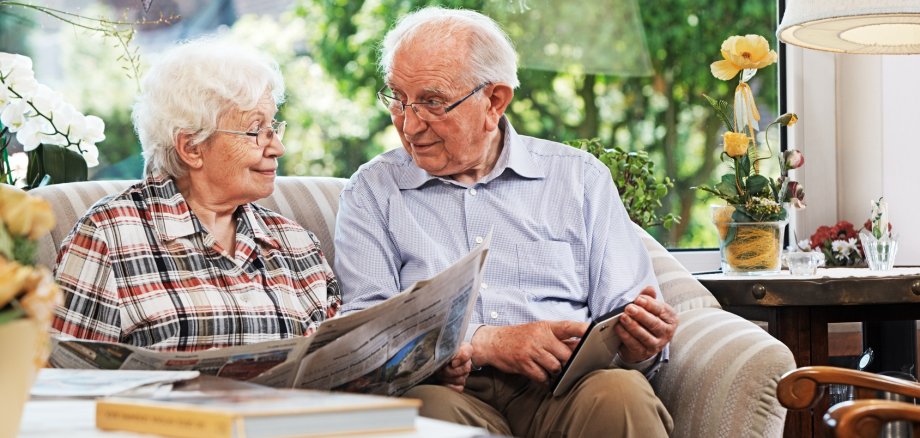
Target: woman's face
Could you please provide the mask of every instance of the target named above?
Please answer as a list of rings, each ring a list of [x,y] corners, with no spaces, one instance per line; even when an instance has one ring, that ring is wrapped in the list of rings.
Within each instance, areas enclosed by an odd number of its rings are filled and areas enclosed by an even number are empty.
[[[257,137],[216,131],[202,146],[202,165],[200,177],[204,179],[199,186],[211,191],[210,198],[217,202],[239,205],[261,199],[270,195],[273,191],[278,159],[284,152],[284,147],[277,135],[272,135],[270,140],[261,145]],[[250,132],[265,128],[269,130],[277,110],[274,100],[269,93],[265,93],[255,109],[248,111],[231,110],[219,120],[218,129],[223,130]],[[259,139],[266,138],[264,130]]]

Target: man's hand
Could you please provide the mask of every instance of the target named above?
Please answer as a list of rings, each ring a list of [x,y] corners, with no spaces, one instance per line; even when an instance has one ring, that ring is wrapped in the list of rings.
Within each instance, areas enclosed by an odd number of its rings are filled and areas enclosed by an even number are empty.
[[[648,359],[662,351],[666,344],[670,342],[677,328],[678,318],[675,310],[666,303],[656,300],[656,293],[653,287],[646,287],[634,301],[633,303],[628,305],[615,328],[622,342],[619,350],[620,358],[627,362],[639,362]]]
[[[481,326],[472,337],[473,353],[473,361],[478,365],[491,365],[506,373],[521,374],[536,382],[547,382],[551,376],[561,371],[562,365],[568,361],[575,344],[567,341],[572,338],[583,336],[589,323],[570,321],[542,321],[511,326]]]
[[[465,343],[461,345],[457,354],[435,374],[436,379],[445,386],[458,392],[462,393],[464,389],[466,381],[472,369],[472,344]]]

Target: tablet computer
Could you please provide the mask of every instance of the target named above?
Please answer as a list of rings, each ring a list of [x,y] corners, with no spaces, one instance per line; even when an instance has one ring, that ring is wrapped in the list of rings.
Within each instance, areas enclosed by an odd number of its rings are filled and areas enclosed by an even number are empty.
[[[574,350],[570,358],[556,379],[552,389],[553,396],[558,397],[563,395],[585,375],[595,370],[609,368],[617,354],[620,344],[620,340],[613,329],[627,305],[623,305],[599,317],[592,322]]]

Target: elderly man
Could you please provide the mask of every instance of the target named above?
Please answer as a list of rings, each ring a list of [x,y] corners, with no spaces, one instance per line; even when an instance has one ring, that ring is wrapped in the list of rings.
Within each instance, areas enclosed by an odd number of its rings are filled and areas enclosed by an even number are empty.
[[[419,385],[406,395],[424,399],[423,415],[484,427],[498,433],[521,436],[665,436],[673,422],[647,380],[664,358],[677,324],[676,312],[659,298],[650,260],[634,231],[605,166],[588,154],[565,145],[519,135],[503,115],[518,84],[515,53],[508,37],[491,19],[472,11],[427,8],[404,17],[384,39],[380,63],[387,84],[378,95],[391,114],[404,148],[387,152],[366,164],[352,177],[341,197],[336,233],[337,269],[343,288],[343,311],[361,309],[386,299],[416,281],[433,276],[481,242],[491,228],[494,235],[477,306],[467,335],[472,344],[473,372],[466,378],[461,365],[448,369],[440,376],[458,392],[439,385]],[[584,334],[589,320],[631,301],[617,330],[623,342],[613,367],[588,374],[564,396],[553,398],[547,385],[571,355],[573,339]]]
[[[284,95],[284,83],[277,65],[272,59],[236,45],[207,39],[187,43],[166,52],[144,77],[144,91],[134,108],[133,119],[142,144],[147,176],[123,192],[100,200],[80,220],[62,244],[55,273],[65,297],[52,326],[55,331],[86,339],[126,343],[158,350],[192,351],[294,337],[312,333],[325,319],[335,315],[341,302],[338,283],[314,235],[289,219],[253,203],[273,193],[285,124],[274,119]]]

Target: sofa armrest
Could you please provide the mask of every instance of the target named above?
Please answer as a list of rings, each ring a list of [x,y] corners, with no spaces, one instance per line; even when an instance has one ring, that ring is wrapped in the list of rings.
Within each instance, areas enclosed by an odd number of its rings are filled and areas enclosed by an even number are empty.
[[[680,313],[679,327],[671,344],[671,360],[652,382],[656,392],[668,409],[675,422],[674,437],[732,437],[736,436],[765,437],[782,436],[786,410],[780,405],[776,397],[777,383],[782,375],[795,367],[794,357],[789,349],[758,326],[736,315],[714,308],[697,308]]]

